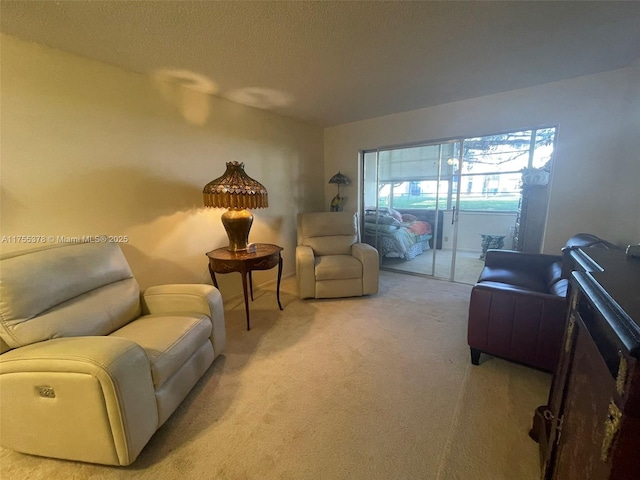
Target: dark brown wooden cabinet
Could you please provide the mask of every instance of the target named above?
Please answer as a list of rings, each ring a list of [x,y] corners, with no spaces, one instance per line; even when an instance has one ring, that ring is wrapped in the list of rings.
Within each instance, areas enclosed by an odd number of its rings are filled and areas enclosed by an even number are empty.
[[[542,248],[542,242],[546,223],[548,204],[548,185],[523,185],[518,213],[516,220],[513,242],[513,249],[516,250],[531,253],[540,253]]]
[[[570,251],[577,269],[572,273],[569,314],[561,358],[555,374],[547,406],[538,409],[538,422],[534,424],[540,444],[544,480],[629,480],[640,478],[640,455],[636,452],[640,442],[640,369],[637,364],[640,353],[640,260],[626,257],[622,250],[591,249]]]

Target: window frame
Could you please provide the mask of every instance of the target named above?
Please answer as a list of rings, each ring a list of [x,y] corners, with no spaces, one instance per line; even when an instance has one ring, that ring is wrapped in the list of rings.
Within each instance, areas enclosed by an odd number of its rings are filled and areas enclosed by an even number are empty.
[[[452,137],[447,139],[427,141],[361,150],[363,166],[365,154],[378,154],[382,152],[415,147],[425,147],[449,143],[454,145],[457,143],[462,150],[464,167],[464,160],[465,142],[472,140],[496,136],[529,132],[529,146],[527,150],[522,150],[528,155],[526,168],[532,169],[537,145],[538,132],[546,130],[552,130],[551,151],[547,162],[552,166],[555,160],[558,132],[558,125],[544,125],[535,127],[507,130],[495,133],[481,135]],[[490,171],[474,173],[457,172],[455,168],[440,172],[439,182],[447,182],[448,186],[447,191],[439,190],[441,198],[446,198],[446,205],[438,206],[440,210],[451,210],[454,203],[458,188],[463,184],[462,179],[476,176],[485,178],[490,176],[521,175],[522,169],[503,171]],[[424,182],[422,181],[438,182],[438,175],[430,175],[428,176],[420,176],[410,179],[401,180],[397,182],[387,181],[382,182],[376,177],[377,186],[390,185],[389,199],[388,206],[394,208],[394,184],[401,183]],[[488,209],[461,208],[465,193],[460,191],[460,212],[496,213],[516,213],[519,208],[502,210]],[[521,194],[521,185],[512,191],[516,194]],[[365,205],[365,193],[363,188],[362,199],[362,204]],[[380,196],[376,195],[376,202],[380,208]],[[426,208],[424,207],[411,207],[415,208]],[[363,181],[365,181],[363,172]]]

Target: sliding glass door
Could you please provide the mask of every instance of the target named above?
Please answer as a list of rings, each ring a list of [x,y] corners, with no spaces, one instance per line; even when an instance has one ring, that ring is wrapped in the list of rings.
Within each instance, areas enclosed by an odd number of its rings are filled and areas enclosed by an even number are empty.
[[[363,239],[377,248],[381,255],[382,267],[409,273],[429,275],[441,278],[452,279],[455,244],[456,211],[458,199],[455,186],[458,182],[456,168],[460,160],[460,141],[416,145],[363,152],[363,202],[364,206],[363,225]],[[444,251],[443,244],[445,237],[453,249]]]
[[[518,230],[524,220],[520,212],[524,174],[533,170],[548,180],[555,142],[556,127],[547,127],[476,137],[458,138],[444,141],[367,150],[363,152],[362,219],[363,240],[378,248],[382,268],[473,284],[484,264],[484,253],[489,248],[518,249]],[[538,219],[546,217],[546,202],[537,213]],[[548,195],[545,183],[538,188]]]

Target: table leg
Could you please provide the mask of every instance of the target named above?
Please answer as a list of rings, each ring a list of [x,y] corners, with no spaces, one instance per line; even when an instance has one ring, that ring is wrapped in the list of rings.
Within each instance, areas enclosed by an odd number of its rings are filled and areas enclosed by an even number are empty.
[[[244,299],[245,305],[247,324],[247,329],[249,332],[250,328],[250,323],[249,304],[248,300],[247,281],[247,272],[239,272],[242,274],[243,286]]]
[[[281,256],[279,256],[278,270],[277,281],[277,302],[280,310],[283,310],[283,308],[280,301],[280,289],[281,279],[282,273],[283,261]]]
[[[210,275],[212,279],[212,282],[215,288],[218,288],[218,285],[215,273],[211,267],[211,265],[209,265],[209,269]]]
[[[252,271],[250,271],[248,272],[249,278],[249,284],[250,288],[251,300],[254,301],[253,290],[252,275]]]

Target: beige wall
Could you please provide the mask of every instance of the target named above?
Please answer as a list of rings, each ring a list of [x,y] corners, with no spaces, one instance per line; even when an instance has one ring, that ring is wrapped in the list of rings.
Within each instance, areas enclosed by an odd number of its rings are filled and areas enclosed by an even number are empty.
[[[631,239],[629,243],[640,243],[640,61],[627,70],[629,70],[630,81],[626,94],[628,98],[625,115],[628,120],[624,124],[624,131],[625,139],[615,182],[614,194],[611,203],[611,211],[616,211],[615,215],[609,216],[611,230],[619,233],[619,241],[626,239]]]
[[[129,236],[122,247],[142,287],[160,283],[210,282],[204,252],[228,244],[220,219],[224,210],[202,208],[202,186],[225,171],[225,161],[244,161],[247,173],[265,185],[269,192],[269,208],[254,211],[255,219],[249,240],[283,245],[285,274],[294,274],[295,222],[297,211],[322,209],[323,203],[323,135],[322,129],[234,103],[131,72],[3,35],[1,39],[1,128],[0,132],[1,228],[2,236],[27,235],[59,236],[108,235]],[[222,295],[235,295],[241,287],[239,274],[220,276]],[[276,269],[255,275],[256,284],[275,279]],[[5,239],[1,250],[25,248],[25,244],[10,243]]]
[[[572,233],[587,231],[621,244],[640,242],[639,233],[640,178],[637,139],[637,119],[639,103],[630,104],[632,92],[636,94],[639,83],[637,69],[629,68],[519,90],[337,126],[325,129],[325,179],[339,170],[352,178],[358,177],[358,152],[363,149],[459,136],[483,135],[508,130],[548,125],[558,125],[558,141],[555,167],[552,178],[550,205],[544,251],[556,253]],[[356,185],[349,187],[353,200],[345,208],[355,211],[359,194]],[[325,205],[336,192],[325,184]],[[634,124],[636,135],[632,134]]]

